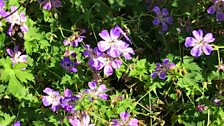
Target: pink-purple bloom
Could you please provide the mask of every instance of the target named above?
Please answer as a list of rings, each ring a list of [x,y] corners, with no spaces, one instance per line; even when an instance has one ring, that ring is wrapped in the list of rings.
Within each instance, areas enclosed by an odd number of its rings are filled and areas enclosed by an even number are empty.
[[[135,118],[130,118],[130,114],[127,112],[121,112],[120,115],[120,119],[113,119],[111,122],[111,126],[138,126],[138,120]]]
[[[161,23],[162,27],[162,30],[160,31],[165,32],[168,30],[168,25],[166,24],[173,24],[173,18],[169,16],[167,15],[169,15],[169,11],[165,8],[161,8],[163,9],[161,11],[160,7],[156,6],[151,10],[157,14],[157,15],[152,22],[154,26],[155,25],[160,25]]]
[[[49,11],[50,10],[53,8],[57,8],[61,6],[61,4],[62,4],[60,0],[38,0],[38,1],[44,9]]]
[[[6,12],[5,15],[11,15],[5,18],[7,22],[11,23],[11,24],[7,32],[9,36],[10,35],[11,37],[12,33],[12,32],[14,25],[19,25],[22,32],[27,32],[28,30],[28,26],[25,24],[26,20],[25,14],[26,13],[22,12],[19,14],[16,6],[11,6],[11,12]],[[13,12],[15,13],[12,13]]]
[[[57,111],[60,107],[61,105],[60,101],[62,98],[62,97],[58,91],[54,91],[53,89],[46,87],[48,88],[46,88],[42,91],[48,95],[49,96],[43,96],[42,101],[44,106],[50,106],[51,104],[51,108],[53,112]]]
[[[116,28],[112,28],[110,31],[110,33],[106,30],[101,31],[101,33],[99,33],[100,37],[104,40],[99,41],[97,45],[99,49],[101,52],[105,52],[106,51],[108,55],[110,55],[112,57],[119,57],[121,54],[121,50],[126,47],[126,43],[123,41],[119,39],[121,32]]]
[[[207,106],[200,104],[197,105],[197,110],[200,112],[202,112],[207,109]]]
[[[192,32],[194,37],[187,37],[185,40],[185,46],[188,47],[193,47],[190,53],[192,54],[190,55],[197,57],[201,56],[202,52],[204,52],[206,56],[207,55],[210,55],[213,50],[213,47],[209,44],[215,41],[215,38],[214,38],[212,33],[208,33],[203,36],[203,31],[201,30],[195,30]]]
[[[94,80],[93,82],[89,82],[88,85],[90,89],[85,90],[86,93],[92,95],[94,97],[98,97],[102,99],[107,100],[108,98],[108,96],[105,92],[109,89],[107,89],[106,85],[102,84],[98,86],[97,85],[97,84]]]
[[[61,100],[60,103],[61,101],[61,105],[64,110],[68,112],[74,112],[75,104],[74,102],[79,99],[77,97],[73,95],[72,91],[70,89],[66,89],[65,91],[64,89],[64,96]]]
[[[82,112],[80,113],[75,113],[71,116],[69,117],[69,121],[72,126],[95,126],[95,124],[90,124],[90,119],[89,114],[88,116],[86,112]]]
[[[10,57],[12,64],[13,65],[17,63],[26,63],[27,61],[27,55],[22,55],[22,53],[18,50],[18,46],[15,46],[14,49],[15,50],[13,50],[9,48],[6,50],[8,54],[11,58]]]
[[[174,63],[170,63],[169,59],[164,59],[162,64],[158,63],[157,62],[155,70],[151,75],[151,76],[154,80],[158,75],[159,77],[159,78],[164,80],[166,78],[167,72],[168,71],[176,66],[175,65]]]
[[[224,10],[223,12],[224,6],[224,0],[213,0],[213,2],[214,4],[207,9],[207,12],[210,14],[216,14],[216,20],[219,21],[224,21]]]
[[[65,56],[61,61],[60,63],[63,68],[69,72],[74,73],[78,71],[76,68],[76,67],[78,64],[71,60],[70,57]],[[74,54],[73,54],[74,56],[76,55]]]
[[[13,126],[21,126],[21,125],[20,121],[17,121],[13,123]]]

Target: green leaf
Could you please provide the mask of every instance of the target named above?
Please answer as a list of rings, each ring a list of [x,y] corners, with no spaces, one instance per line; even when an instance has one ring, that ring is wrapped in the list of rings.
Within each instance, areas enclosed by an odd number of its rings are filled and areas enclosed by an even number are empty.
[[[0,125],[3,126],[9,126],[11,123],[11,121],[12,123],[15,118],[15,116],[10,116],[9,114],[5,113],[4,113],[0,111]]]

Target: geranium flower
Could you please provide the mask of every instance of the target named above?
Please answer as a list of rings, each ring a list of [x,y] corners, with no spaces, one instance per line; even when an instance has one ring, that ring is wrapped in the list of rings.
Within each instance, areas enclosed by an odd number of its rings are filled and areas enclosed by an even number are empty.
[[[99,49],[101,52],[105,52],[106,51],[108,55],[111,55],[109,56],[116,58],[114,57],[119,57],[121,54],[121,50],[126,47],[127,44],[121,40],[119,40],[119,38],[121,34],[120,30],[119,29],[115,27],[110,30],[110,33],[106,30],[101,31],[101,33],[99,33],[100,37],[104,40],[99,41],[97,45]]]
[[[64,57],[61,61],[60,63],[62,67],[66,70],[70,72],[73,72],[74,73],[78,71],[76,68],[77,65],[78,64],[72,61],[71,60],[69,57]]]
[[[69,122],[70,122],[72,126],[95,126],[95,124],[90,124],[90,119],[89,114],[88,116],[86,112],[82,112],[81,114],[77,114],[77,116],[75,112],[74,116],[75,115],[74,117],[72,116],[69,117]]]
[[[12,35],[12,31],[15,24],[19,25],[22,32],[27,32],[28,30],[28,26],[25,24],[26,20],[25,13],[23,12],[22,11],[19,15],[18,12],[17,7],[15,6],[11,6],[11,12],[6,12],[5,15],[11,15],[5,18],[7,22],[11,23],[11,24],[7,32],[9,36],[10,34],[10,36]]]
[[[191,53],[192,56],[199,57],[202,53],[203,51],[206,55],[210,55],[213,49],[213,47],[209,44],[215,41],[215,38],[214,38],[212,33],[207,33],[203,38],[203,31],[201,30],[195,30],[192,32],[194,37],[187,37],[185,40],[185,46],[188,47],[193,47],[190,53]]]
[[[57,8],[61,6],[61,1],[59,0],[38,0],[39,4],[40,2],[41,4],[44,9],[49,11],[50,10],[54,7],[55,8]]]
[[[64,90],[64,96],[61,100],[60,103],[61,101],[61,105],[64,110],[68,112],[74,112],[75,105],[74,102],[79,99],[71,93],[73,92],[69,89],[65,89],[67,90]]]
[[[62,97],[58,91],[54,91],[53,89],[46,87],[48,88],[46,88],[42,91],[48,95],[49,96],[43,96],[42,101],[45,107],[46,106],[50,106],[51,104],[51,108],[53,112],[57,111],[60,107],[61,106],[60,101],[62,98]]]
[[[135,118],[130,118],[130,114],[127,112],[121,112],[120,115],[120,119],[122,120],[117,119],[113,119],[111,123],[111,126],[138,126],[138,120]]]
[[[21,125],[20,121],[17,121],[13,123],[13,126],[21,126]]]
[[[17,63],[26,63],[27,61],[27,55],[21,55],[22,53],[18,50],[18,46],[15,46],[14,48],[14,52],[13,50],[9,48],[6,50],[8,54],[11,58],[10,57],[12,64],[13,65]]]
[[[216,20],[219,21],[224,21],[224,10],[223,12],[224,6],[224,0],[213,0],[214,5],[210,6],[207,10],[208,13],[211,14],[216,14]]]
[[[94,80],[93,82],[89,82],[88,85],[90,89],[85,90],[85,92],[92,95],[100,98],[106,100],[108,99],[108,95],[105,93],[108,89],[107,90],[106,85],[102,84],[98,86],[97,85],[97,84]]]
[[[169,13],[168,10],[165,8],[164,7],[161,12],[161,9],[157,6],[156,6],[151,10],[157,14],[157,18],[156,16],[152,22],[153,22],[153,25],[160,25],[161,23],[162,27],[162,32],[166,32],[168,30],[168,26],[167,23],[170,24],[174,23],[173,22],[173,18],[169,16],[168,17]]]
[[[154,80],[158,75],[159,77],[159,78],[164,80],[166,77],[166,75],[167,71],[175,67],[175,64],[173,63],[169,63],[169,59],[164,59],[163,62],[163,64],[157,63],[156,66],[155,70],[151,75],[151,76]]]

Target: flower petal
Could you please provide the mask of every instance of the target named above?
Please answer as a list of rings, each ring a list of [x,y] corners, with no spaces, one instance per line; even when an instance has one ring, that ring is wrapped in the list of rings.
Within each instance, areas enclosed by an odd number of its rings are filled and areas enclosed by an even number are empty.
[[[199,57],[202,53],[202,48],[200,46],[196,46],[192,48],[191,52],[190,52],[192,56]]]
[[[159,78],[163,80],[166,78],[166,73],[167,72],[163,71],[159,74]]]
[[[100,32],[99,35],[103,40],[108,41],[112,41],[108,31],[106,30],[104,30]]]
[[[112,67],[115,69],[121,68],[120,67],[122,63],[122,61],[120,60],[113,60],[111,63]]]
[[[97,86],[96,82],[92,81],[94,82],[88,82],[88,85],[91,90],[95,90],[96,88],[96,84]]]
[[[212,33],[208,33],[204,36],[203,41],[206,42],[210,43],[215,41],[215,38],[213,38],[213,34]]]
[[[162,24],[162,32],[166,32],[168,29],[168,27],[166,23],[164,21]]]
[[[160,23],[160,21],[158,17],[155,17],[153,21],[152,20],[153,25],[159,25]]]
[[[110,31],[110,35],[112,40],[115,40],[119,38],[121,33],[119,29],[120,28],[114,27],[116,28],[112,28]]]
[[[185,47],[192,47],[196,45],[197,44],[197,40],[194,39],[196,38],[191,37],[187,37],[185,40]]]
[[[47,96],[43,96],[42,101],[44,105],[44,106],[48,106],[52,104],[52,100],[51,97]]]
[[[167,9],[165,8],[162,9],[162,14],[163,16],[167,16],[169,13]]]
[[[210,55],[213,49],[211,45],[207,44],[202,47],[203,52],[207,55]]]
[[[99,41],[97,45],[99,50],[103,52],[109,49],[110,48],[110,44],[106,41],[100,41],[100,43]]]
[[[113,69],[110,65],[106,65],[104,68],[104,74],[108,76],[112,75],[113,73]]]
[[[193,32],[193,35],[197,41],[201,41],[203,38],[203,31],[201,30],[193,30],[192,34]]]
[[[161,12],[159,7],[157,6],[156,6],[151,10],[154,12],[158,15],[160,15]]]
[[[211,14],[215,14],[216,10],[215,11],[216,6],[214,5],[210,6],[207,10],[207,13]]]
[[[120,113],[120,117],[122,121],[122,122],[126,123],[128,121],[129,117],[130,116],[128,112],[122,112]]]

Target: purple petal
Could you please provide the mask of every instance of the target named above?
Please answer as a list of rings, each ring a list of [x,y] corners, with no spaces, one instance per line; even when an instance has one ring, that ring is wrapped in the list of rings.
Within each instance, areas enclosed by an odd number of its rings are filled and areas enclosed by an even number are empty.
[[[122,112],[120,113],[120,117],[122,121],[123,123],[124,121],[124,123],[128,121],[129,117],[130,116],[128,112]]]
[[[52,5],[56,8],[61,6],[61,1],[59,0],[54,0],[53,2],[52,0]]]
[[[111,47],[113,48],[110,48],[107,52],[107,54],[114,58],[119,57],[121,54],[120,50],[117,48]]]
[[[202,47],[203,52],[207,55],[210,55],[213,49],[211,45],[207,44]]]
[[[160,21],[158,17],[155,17],[153,21],[152,20],[153,25],[159,25],[160,23]]]
[[[44,89],[43,92],[49,95],[50,94],[55,90],[52,89],[47,87],[47,88]]]
[[[69,122],[73,125],[71,126],[81,126],[82,125],[80,121],[81,120],[74,118],[76,119],[69,118]]]
[[[63,44],[67,46],[68,45],[70,44],[70,40],[69,42],[66,38],[63,42]]]
[[[98,89],[99,92],[105,92],[109,89],[106,88],[106,85],[103,84],[99,86]]]
[[[212,33],[208,33],[204,36],[203,41],[206,42],[210,43],[215,41],[215,38],[213,38],[213,34]]]
[[[103,52],[109,49],[110,48],[110,44],[106,41],[100,41],[100,43],[99,41],[97,45],[99,50]]]
[[[222,12],[218,13],[216,13],[216,17],[217,21],[224,21],[224,13]]]
[[[110,31],[110,35],[112,40],[115,40],[119,38],[121,33],[119,29],[115,27],[116,28],[112,28]]]
[[[157,6],[156,6],[151,10],[154,12],[158,15],[160,15],[161,12],[159,7]]]
[[[162,25],[162,32],[166,32],[168,29],[168,28],[167,24],[163,22]]]
[[[163,71],[159,74],[159,78],[163,80],[166,78],[166,73],[167,72]]]
[[[169,13],[167,9],[165,8],[162,9],[162,14],[163,16],[167,16]]]
[[[121,125],[118,119],[112,119],[111,125],[114,126],[121,126]]]
[[[198,42],[194,39],[196,38],[191,37],[187,37],[185,40],[185,47],[191,47],[196,45],[197,43]]]
[[[158,75],[158,73],[157,72],[153,72],[151,75],[151,76],[154,80]]]
[[[15,121],[17,122],[13,123],[13,126],[21,126],[21,125],[20,121]]]
[[[215,14],[216,10],[215,11],[216,6],[214,5],[210,6],[207,10],[207,13],[211,14]]]
[[[112,75],[113,73],[113,69],[110,65],[106,65],[104,68],[104,74],[108,76]]]
[[[106,94],[99,94],[98,97],[100,97],[102,99],[107,100],[108,99],[108,95]]]
[[[19,62],[26,62],[27,60],[27,55],[21,55],[19,58]]]
[[[199,57],[202,53],[202,48],[200,46],[196,46],[192,48],[191,52],[190,52],[192,56]]]
[[[52,99],[48,96],[43,96],[42,101],[44,105],[44,106],[48,106],[52,104]]]
[[[112,41],[110,36],[107,30],[104,30],[100,32],[99,35],[103,40],[108,41]]]
[[[47,10],[51,10],[52,6],[51,2],[50,1],[43,4],[43,8]]]
[[[201,30],[193,30],[192,34],[193,32],[193,35],[197,41],[201,41],[203,38],[203,31]]]
[[[91,90],[95,90],[96,88],[96,84],[97,86],[96,82],[92,81],[94,82],[88,82],[88,85]]]
[[[168,60],[167,58],[163,60],[163,65],[165,65],[169,63],[169,58]]]
[[[135,118],[133,118],[129,121],[128,126],[138,126],[138,120]]]
[[[165,17],[164,20],[166,22],[169,24],[173,24],[173,18],[171,17]]]
[[[72,97],[73,95],[72,96],[72,91],[70,89],[66,89],[65,91],[64,89],[64,97]]]
[[[121,68],[120,67],[122,63],[122,61],[120,60],[113,60],[111,63],[112,67],[115,69]]]
[[[9,56],[10,55],[12,58],[14,54],[12,50],[12,49],[9,48],[6,50]]]

